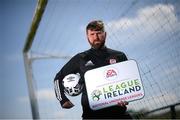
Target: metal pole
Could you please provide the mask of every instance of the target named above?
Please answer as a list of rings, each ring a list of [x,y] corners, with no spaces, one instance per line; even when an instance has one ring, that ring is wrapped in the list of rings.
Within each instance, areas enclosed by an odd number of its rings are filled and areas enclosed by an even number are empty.
[[[36,92],[36,86],[34,81],[33,80],[32,64],[31,60],[28,58],[28,54],[25,53],[23,54],[24,60],[25,69],[26,73],[27,81],[29,96],[31,108],[32,116],[33,119],[38,119],[40,118],[39,113],[38,104]]]
[[[33,19],[30,30],[29,31],[23,51],[24,62],[26,74],[28,89],[30,102],[31,106],[32,116],[33,119],[38,119],[40,118],[39,113],[37,98],[36,93],[36,89],[35,82],[33,80],[32,63],[32,62],[28,55],[29,55],[28,53],[32,45],[34,38],[35,35],[40,22],[46,6],[48,1],[49,0],[38,0],[38,2]]]
[[[23,53],[24,53],[28,52],[31,47],[32,43],[33,43],[34,37],[35,35],[40,22],[45,9],[47,4],[48,0],[38,0],[38,2],[35,12],[31,25],[28,35],[26,39],[26,42],[23,49]]]

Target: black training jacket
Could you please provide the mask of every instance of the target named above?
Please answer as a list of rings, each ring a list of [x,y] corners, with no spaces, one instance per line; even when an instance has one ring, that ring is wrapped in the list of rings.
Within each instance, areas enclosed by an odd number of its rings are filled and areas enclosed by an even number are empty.
[[[84,52],[80,53],[79,53],[70,59],[64,66],[56,75],[54,81],[56,97],[60,101],[61,105],[65,103],[69,99],[65,96],[64,92],[64,88],[62,84],[62,81],[65,76],[72,73],[80,73],[81,77],[81,81],[84,85],[84,75],[86,71],[92,69],[100,67],[111,64],[111,63],[115,63],[120,62],[128,60],[127,59],[126,55],[122,52],[110,49],[106,47],[104,47],[102,48],[97,50],[92,48]],[[94,111],[90,109],[88,99],[85,84],[82,93],[82,97],[81,102],[83,110],[83,117],[86,118],[93,118],[93,116],[97,118],[98,114],[105,114],[102,116],[109,114],[116,114],[124,113],[126,110],[126,108],[118,107],[120,106],[115,106],[99,110],[95,111]]]

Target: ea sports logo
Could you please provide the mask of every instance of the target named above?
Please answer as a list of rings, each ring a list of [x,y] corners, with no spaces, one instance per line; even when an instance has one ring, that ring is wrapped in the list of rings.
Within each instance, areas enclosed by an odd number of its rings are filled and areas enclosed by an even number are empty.
[[[117,70],[113,68],[109,68],[111,69],[107,69],[105,72],[105,78],[109,80],[115,79],[117,76]]]
[[[109,77],[117,76],[117,74],[115,70],[111,69],[109,69],[106,74],[106,78],[111,78]]]

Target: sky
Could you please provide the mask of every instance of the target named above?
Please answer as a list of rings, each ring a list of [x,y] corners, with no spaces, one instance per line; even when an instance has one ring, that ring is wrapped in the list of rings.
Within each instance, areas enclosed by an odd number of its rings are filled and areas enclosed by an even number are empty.
[[[179,40],[180,36],[180,7],[179,9],[180,2],[175,0],[169,0],[167,4],[161,0],[157,1],[132,2],[130,1],[116,1],[104,0],[104,3],[100,0],[83,1],[83,0],[74,1],[60,0],[49,0],[47,7],[42,19],[31,49],[30,52],[33,57],[39,58],[43,56],[55,55],[58,56],[72,56],[81,51],[88,49],[89,47],[85,34],[85,27],[88,22],[94,19],[104,19],[107,31],[107,46],[115,49],[124,51],[127,55],[129,59],[135,59],[138,61],[145,89],[146,98],[130,104],[128,109],[133,109],[140,110],[145,107],[152,110],[153,109],[174,103],[180,102],[180,97],[178,94],[180,83],[178,82],[180,67],[180,52],[180,44]],[[31,118],[31,111],[28,94],[22,51],[29,30],[36,6],[37,2],[36,0],[1,0],[0,3],[1,14],[0,21],[1,30],[0,34],[1,38],[0,50],[1,60],[0,64],[1,86],[1,103],[0,119],[9,118]],[[75,105],[74,109],[66,110],[62,109],[59,103],[56,99],[54,93],[53,79],[55,75],[62,67],[66,63],[68,59],[52,59],[53,58],[39,59],[34,60],[32,65],[33,69],[33,76],[37,90],[40,118],[47,118],[80,119],[82,112],[80,102],[80,96],[76,97],[69,97]]]
[[[12,118],[31,118],[31,111],[29,101],[27,103],[23,104],[19,101],[20,96],[28,96],[28,95],[25,72],[24,69],[24,65],[22,53],[22,50],[29,30],[36,5],[36,0],[1,0],[0,2],[1,8],[0,6],[1,15],[0,13],[1,25],[1,40],[0,47],[1,51],[0,52],[1,58],[2,58],[0,63],[1,69],[0,67],[1,81],[1,104],[0,119],[7,118],[11,119]]]

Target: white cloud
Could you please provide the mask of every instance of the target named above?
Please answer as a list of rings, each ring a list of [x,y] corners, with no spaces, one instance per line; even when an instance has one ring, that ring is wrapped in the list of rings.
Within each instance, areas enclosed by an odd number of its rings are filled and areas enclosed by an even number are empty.
[[[38,91],[37,92],[37,96],[38,100],[44,100],[51,101],[56,100],[56,97],[54,91],[50,89],[42,89]],[[20,97],[18,100],[18,101],[23,102],[29,102],[29,96],[22,96],[24,97]]]
[[[141,51],[145,49],[148,51],[151,49],[150,46],[153,42],[159,42],[170,38],[167,38],[173,34],[171,33],[174,33],[179,30],[180,24],[178,23],[178,19],[175,14],[174,6],[170,4],[166,5],[162,4],[157,4],[157,5],[145,7],[141,9],[137,10],[135,16],[131,17],[125,17],[127,16],[120,18],[120,19],[107,22],[106,27],[108,40],[107,41],[107,45],[115,49],[119,49],[121,45],[121,49],[126,50],[124,49],[129,50],[130,54],[136,47],[137,53],[143,52]]]
[[[148,29],[148,31],[149,32],[153,32],[149,30],[153,30],[152,27],[152,26],[155,27],[162,25],[166,22],[167,22],[168,20],[169,24],[173,24],[177,22],[177,18],[176,18],[174,10],[174,6],[169,4],[170,5],[156,4],[158,5],[150,6],[146,7],[138,10],[137,12],[137,16],[133,18],[122,18],[118,20],[111,21],[108,23],[107,24],[107,29],[112,29],[108,31],[110,32],[110,31],[114,32],[118,32],[118,31],[123,29],[125,31],[129,29],[137,28]],[[170,26],[166,26],[164,27],[168,27]]]
[[[54,113],[55,118],[64,118],[67,114],[67,112],[63,111],[59,111]]]
[[[43,90],[39,90],[37,93],[38,99],[41,100],[55,100],[56,96],[55,98],[55,94],[53,90],[49,89],[41,89]]]

